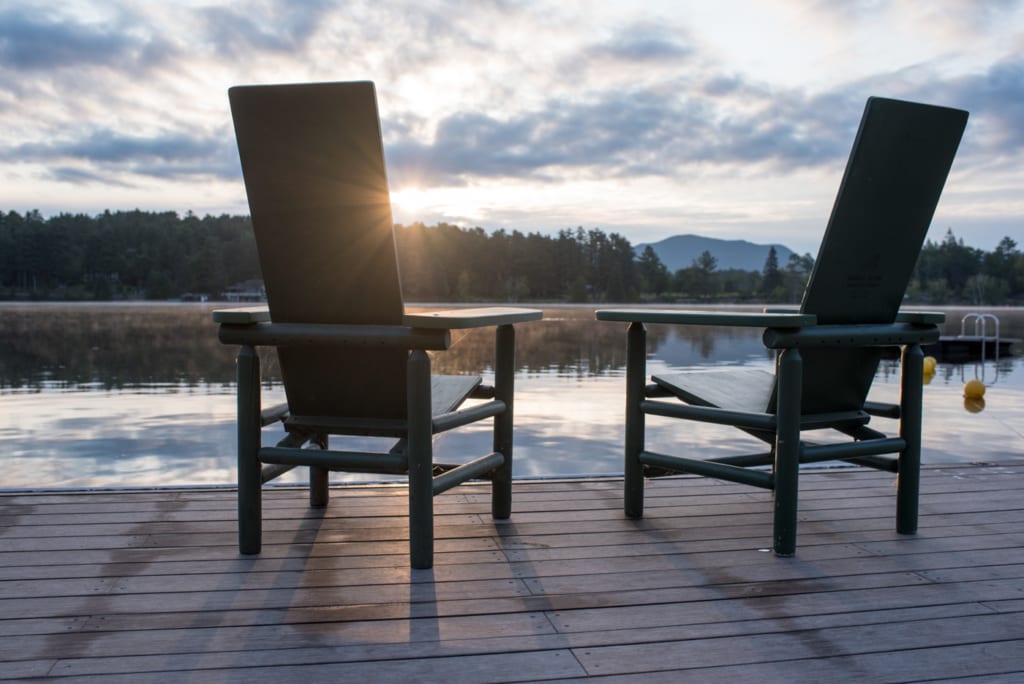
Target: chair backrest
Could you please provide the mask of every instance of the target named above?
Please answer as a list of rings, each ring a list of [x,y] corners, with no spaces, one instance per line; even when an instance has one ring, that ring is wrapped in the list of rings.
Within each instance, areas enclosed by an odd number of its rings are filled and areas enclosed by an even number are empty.
[[[966,124],[968,113],[961,110],[882,98],[869,98],[804,296],[800,311],[815,314],[821,324],[892,323],[902,302]],[[820,349],[804,351],[803,412],[810,413],[861,409],[881,358],[879,349]]]
[[[401,324],[404,313],[378,113],[373,83],[367,82],[239,86],[228,91],[247,195],[272,319],[277,322],[356,324]],[[298,415],[395,418],[405,416],[405,351],[397,350],[328,349],[303,347],[277,349],[291,413]]]

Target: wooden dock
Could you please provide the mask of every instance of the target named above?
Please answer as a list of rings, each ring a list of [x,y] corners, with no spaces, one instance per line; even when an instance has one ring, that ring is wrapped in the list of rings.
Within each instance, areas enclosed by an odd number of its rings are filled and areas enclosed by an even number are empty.
[[[303,490],[274,488],[266,494],[264,552],[258,559],[236,554],[234,491],[183,489],[120,492],[0,494],[0,679],[62,678],[100,682],[516,682],[600,678],[616,682],[791,682],[1024,681],[1024,461],[988,465],[926,467],[922,477],[921,534],[905,538],[895,534],[893,475],[857,469],[814,470],[802,475],[798,557],[783,560],[770,554],[770,495],[766,492],[691,476],[651,482],[644,521],[623,518],[620,480],[516,481],[513,519],[496,525],[490,520],[486,490],[470,485],[437,498],[437,565],[430,571],[408,570],[404,487],[335,487],[327,510],[310,510]]]

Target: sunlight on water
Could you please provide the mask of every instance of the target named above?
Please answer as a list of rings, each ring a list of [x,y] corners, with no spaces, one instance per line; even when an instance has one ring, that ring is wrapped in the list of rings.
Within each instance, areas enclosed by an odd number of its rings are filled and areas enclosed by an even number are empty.
[[[193,306],[49,306],[7,305],[0,307],[0,436],[5,452],[0,488],[232,484],[235,478],[233,350],[219,344],[206,307]],[[519,372],[517,376],[515,475],[519,477],[622,473],[625,326],[593,321],[593,308],[565,307],[546,311],[546,320],[517,328]],[[990,461],[1020,458],[1024,428],[1024,360],[1019,356],[984,365],[942,363],[925,390],[924,463]],[[771,368],[771,357],[760,344],[760,331],[728,329],[674,329],[651,325],[649,373],[726,364]],[[676,453],[684,443],[700,458],[759,450],[759,443],[731,428],[648,417],[648,448]],[[491,335],[474,333],[457,337],[452,351],[434,358],[437,372],[489,372]],[[481,424],[442,434],[434,444],[440,460],[456,460],[490,451],[489,427]],[[883,360],[872,390],[872,399],[896,402],[899,389],[896,363]],[[988,383],[984,410],[973,414],[965,410],[961,386],[977,373]],[[264,404],[284,401],[272,358],[268,358]],[[1002,313],[1004,337],[1017,333],[1024,315],[1017,309],[1014,316]],[[335,481],[380,480],[380,476],[335,475]],[[307,475],[298,468],[281,480],[300,483]],[[50,320],[54,339],[46,343],[41,320]],[[874,419],[880,430],[895,430],[895,421]],[[376,448],[386,441],[366,439],[358,448]],[[265,442],[276,442],[278,431],[267,428]]]

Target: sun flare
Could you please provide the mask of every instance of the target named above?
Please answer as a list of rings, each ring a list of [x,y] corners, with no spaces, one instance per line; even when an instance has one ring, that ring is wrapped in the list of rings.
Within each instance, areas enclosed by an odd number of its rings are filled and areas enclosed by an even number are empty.
[[[391,202],[396,213],[407,214],[415,214],[429,207],[432,203],[429,191],[418,187],[407,187],[390,193]]]

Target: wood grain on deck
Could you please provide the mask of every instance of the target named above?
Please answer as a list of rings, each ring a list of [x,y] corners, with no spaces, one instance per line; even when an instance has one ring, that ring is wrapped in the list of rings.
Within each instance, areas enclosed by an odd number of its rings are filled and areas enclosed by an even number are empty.
[[[771,554],[771,493],[712,480],[687,477],[651,481],[644,521],[623,518],[620,480],[515,482],[512,519],[492,522],[486,486],[460,488],[436,498],[436,564],[433,570],[409,570],[405,487],[334,487],[328,509],[310,509],[303,489],[270,488],[264,498],[264,551],[258,558],[237,555],[233,490],[189,490],[0,494],[0,679],[63,677],[78,681],[403,681],[572,681],[593,676],[626,682],[865,681],[963,680],[1010,681],[1024,677],[1024,461],[994,465],[929,467],[923,471],[920,534],[907,538],[894,533],[894,476],[860,469],[815,470],[802,473],[797,557],[783,560]]]

